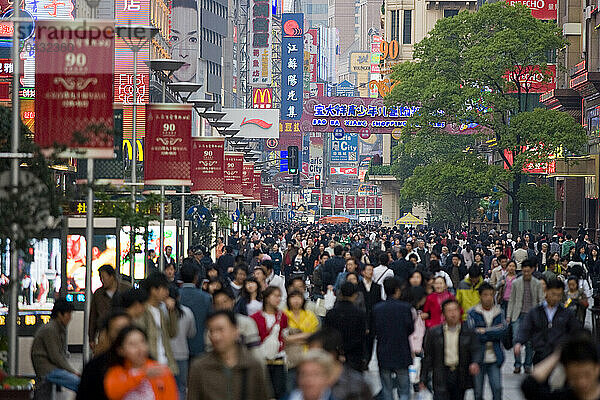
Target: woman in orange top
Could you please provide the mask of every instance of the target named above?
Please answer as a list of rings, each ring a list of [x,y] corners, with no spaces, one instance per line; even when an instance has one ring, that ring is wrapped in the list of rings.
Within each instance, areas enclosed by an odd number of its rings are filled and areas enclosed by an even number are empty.
[[[177,400],[178,394],[175,379],[167,366],[159,364],[148,357],[148,345],[145,333],[137,327],[129,326],[122,330],[113,344],[109,353],[111,366],[105,375],[104,384],[106,395],[111,400],[131,400],[135,399],[154,400]]]

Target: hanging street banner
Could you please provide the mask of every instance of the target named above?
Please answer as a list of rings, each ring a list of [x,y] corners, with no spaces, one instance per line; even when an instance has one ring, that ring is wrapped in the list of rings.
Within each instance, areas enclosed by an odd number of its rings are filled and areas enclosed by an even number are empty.
[[[330,194],[323,194],[322,197],[322,208],[332,208],[332,195]]]
[[[283,13],[282,16],[281,71],[281,119],[292,120],[298,120],[302,117],[303,105],[304,34],[304,17],[302,13]]]
[[[381,209],[382,207],[382,198],[381,196],[377,196],[376,199],[376,207],[377,209]]]
[[[420,109],[415,106],[387,106],[382,98],[342,97],[316,97],[307,99],[304,103],[304,109],[301,120],[300,129],[304,132],[325,132],[332,133],[340,128],[345,132],[358,133],[366,135],[379,134],[393,134],[394,130],[406,126],[406,120]],[[442,122],[434,127],[456,134],[466,134],[475,133],[478,129],[477,124],[469,124],[458,126]]]
[[[144,182],[149,185],[167,185],[190,186],[190,155],[192,120],[192,104],[171,104],[146,104],[146,136],[145,140],[146,148],[144,167]]]
[[[330,162],[358,162],[358,134],[354,133],[344,133],[340,138],[332,137],[331,140],[331,153]]]
[[[191,176],[192,184],[191,193],[203,195],[221,195],[225,194],[224,189],[224,137],[193,137],[192,142],[191,167]]]
[[[251,19],[251,28],[249,28],[251,33],[251,42],[249,47],[250,57],[250,86],[258,86],[263,87],[271,85],[272,77],[271,33],[272,27],[272,8],[269,0],[251,0],[251,12],[248,14]]]
[[[335,195],[334,200],[334,208],[337,209],[343,209],[344,207],[344,195]]]
[[[366,196],[362,196],[358,195],[356,201],[356,208],[361,209],[367,208],[366,207]]]
[[[96,20],[88,25],[88,21],[46,20],[37,20],[36,27],[35,90],[37,94],[35,98],[35,131],[34,140],[41,148],[48,149],[58,146],[66,146],[67,150],[60,156],[83,158],[113,158],[114,153],[113,142],[113,87],[114,45],[115,35],[113,22]]]
[[[253,173],[253,199],[260,202],[261,200],[261,192],[262,188],[261,177],[261,171],[259,170],[254,170]]]
[[[225,152],[224,186],[224,190],[226,194],[226,197],[235,198],[243,198],[242,187],[243,155],[241,152]]]
[[[355,204],[356,196],[354,195],[346,195],[345,201],[345,205],[346,209],[352,209],[356,208],[356,202]]]
[[[366,208],[371,209],[376,208],[376,196],[367,196],[366,201]]]
[[[254,179],[254,163],[243,162],[242,179],[242,188],[243,200],[253,200],[253,196],[254,192],[253,193]]]

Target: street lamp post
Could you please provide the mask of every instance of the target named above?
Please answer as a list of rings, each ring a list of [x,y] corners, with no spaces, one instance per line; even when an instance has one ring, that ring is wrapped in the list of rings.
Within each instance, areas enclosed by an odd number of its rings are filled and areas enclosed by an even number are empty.
[[[10,243],[10,290],[8,324],[9,370],[9,374],[16,375],[17,371],[18,337],[17,328],[18,302],[18,292],[19,288],[18,279],[18,258],[16,240],[18,227],[15,223],[12,227],[13,233]],[[13,32],[12,55],[13,60],[12,103],[12,128],[11,151],[15,157],[19,150],[20,134],[20,111],[19,107],[20,61],[19,51],[20,43],[19,33],[20,3],[12,3],[15,5],[13,9]],[[11,183],[13,192],[18,191],[19,173],[19,166],[20,162],[18,158],[13,157],[11,161]]]
[[[199,90],[203,86],[199,84],[186,82],[175,82],[168,84],[169,89],[178,95],[186,103],[193,103],[195,109],[195,102],[190,100],[191,95]],[[180,214],[181,224],[180,247],[180,257],[184,259],[185,249],[184,241],[185,235],[185,203],[186,187],[182,185],[181,188],[181,207]],[[161,247],[161,263],[164,263],[162,254],[163,250]],[[164,207],[164,203],[161,203],[161,207]],[[211,106],[215,104],[213,102]]]
[[[186,62],[169,59],[154,59],[146,62],[149,68],[154,71],[157,72],[162,83],[162,103],[165,103],[166,93],[166,88],[167,82],[169,82],[174,72],[183,66]],[[164,230],[165,224],[164,205],[165,189],[164,185],[160,185],[160,211],[159,254],[159,268],[162,273],[165,267],[164,262],[165,262],[164,255]]]
[[[133,25],[128,25],[116,28],[117,34],[128,46],[133,54],[133,88],[132,133],[132,155],[131,178],[131,186],[132,190],[131,197],[131,206],[134,214],[136,210],[136,188],[137,178],[136,174],[137,160],[137,107],[138,103],[137,86],[137,62],[138,52],[158,33],[159,29],[153,26]],[[135,235],[133,226],[130,226],[130,249],[129,253],[130,263],[130,279],[133,284],[134,280],[135,260]]]

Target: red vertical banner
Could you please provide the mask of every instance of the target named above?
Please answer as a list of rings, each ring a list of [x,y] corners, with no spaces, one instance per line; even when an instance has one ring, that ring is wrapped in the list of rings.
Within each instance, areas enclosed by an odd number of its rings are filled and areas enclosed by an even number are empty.
[[[357,196],[356,203],[356,208],[361,209],[367,208],[366,207],[366,200],[365,196]]]
[[[191,176],[192,184],[191,193],[205,195],[224,195],[224,137],[193,137],[192,142],[191,167]]]
[[[332,208],[332,195],[330,194],[323,194],[322,197],[322,208]]]
[[[239,152],[225,152],[224,189],[227,197],[238,198],[243,198],[242,187],[243,157],[243,153]]]
[[[345,205],[346,209],[352,209],[356,208],[355,206],[355,202],[356,196],[354,195],[346,195],[345,201]]]
[[[94,20],[94,24],[88,26],[85,21],[53,20],[36,20],[36,29],[35,88],[37,94],[35,100],[35,134],[34,139],[40,147],[48,149],[65,145],[67,149],[61,156],[92,158],[113,158],[113,106],[114,22]]]
[[[336,195],[334,199],[334,208],[337,209],[343,209],[344,207],[344,196],[342,195]]]
[[[144,177],[145,183],[151,185],[168,185],[191,186],[190,172],[192,113],[192,106],[187,104],[171,104],[146,104],[146,127],[145,150]]]
[[[242,179],[242,192],[244,200],[253,200],[254,171],[254,163],[249,163],[243,162]]]
[[[366,201],[366,208],[371,209],[375,208],[376,204],[376,196],[367,196]]]
[[[376,207],[377,209],[381,209],[382,207],[382,198],[381,196],[377,196],[376,199]]]
[[[261,205],[264,206],[270,206],[271,201],[270,200],[270,187],[266,185],[261,185]]]
[[[261,200],[261,171],[259,170],[254,170],[253,173],[253,199],[260,202]]]

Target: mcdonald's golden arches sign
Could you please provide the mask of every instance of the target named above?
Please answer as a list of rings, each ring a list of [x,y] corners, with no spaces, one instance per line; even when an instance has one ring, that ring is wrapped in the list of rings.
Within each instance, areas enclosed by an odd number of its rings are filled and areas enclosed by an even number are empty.
[[[253,88],[253,108],[264,109],[271,109],[273,101],[273,95],[272,88]]]

